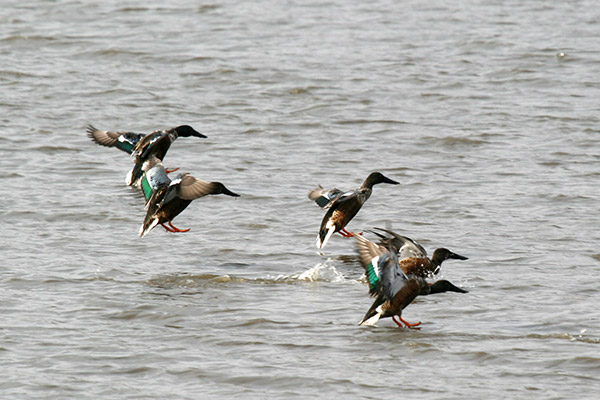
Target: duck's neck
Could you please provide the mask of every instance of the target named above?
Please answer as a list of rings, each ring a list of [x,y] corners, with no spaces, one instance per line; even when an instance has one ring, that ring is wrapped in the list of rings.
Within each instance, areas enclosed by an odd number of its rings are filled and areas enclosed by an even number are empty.
[[[431,260],[431,271],[434,275],[438,273],[441,267],[441,265],[444,260],[444,259],[437,254],[434,254],[434,255]]]
[[[169,138],[170,136],[171,142],[172,142],[178,138],[179,136],[179,135],[176,129],[172,129],[168,134]]]
[[[373,187],[377,182],[372,179],[371,180],[369,176],[363,183],[361,186],[361,189],[368,189],[372,190]]]

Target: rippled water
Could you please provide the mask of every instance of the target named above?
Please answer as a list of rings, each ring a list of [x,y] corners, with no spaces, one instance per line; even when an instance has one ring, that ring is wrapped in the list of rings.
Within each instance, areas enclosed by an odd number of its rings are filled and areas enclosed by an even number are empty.
[[[2,398],[290,398],[393,398],[595,398],[600,388],[599,194],[600,10],[594,2],[377,1],[373,2],[125,2],[37,1],[0,7],[1,204],[0,322],[1,390]],[[404,311],[407,321],[422,321],[421,331],[400,329],[387,319],[374,328],[356,326],[371,303],[351,241],[336,235],[320,255],[314,245],[322,213],[305,195],[317,184],[353,189],[373,170],[380,170],[402,185],[380,185],[348,228],[356,231],[391,224],[394,230],[420,241],[429,251],[444,246],[469,257],[468,261],[446,261],[442,276],[471,292],[422,297]],[[141,240],[136,235],[144,213],[139,193],[123,184],[131,162],[124,153],[94,145],[84,134],[88,122],[102,129],[148,132],[187,123],[207,135],[209,139],[179,139],[172,147],[164,162],[206,180],[220,181],[243,197],[214,196],[197,200],[174,221],[191,232],[171,235],[158,228]]]

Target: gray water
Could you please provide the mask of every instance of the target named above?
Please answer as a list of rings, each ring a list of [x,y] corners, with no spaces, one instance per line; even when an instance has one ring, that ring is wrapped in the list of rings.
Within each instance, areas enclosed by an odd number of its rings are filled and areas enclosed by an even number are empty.
[[[599,188],[600,138],[600,7],[593,1],[409,1],[333,2],[36,1],[17,4],[4,1],[0,8],[0,138],[2,245],[0,268],[0,398],[13,399],[378,398],[404,397],[421,399],[494,398],[592,399],[600,390]],[[347,229],[357,231],[386,225],[421,242],[429,251],[444,246],[470,259],[444,263],[442,277],[469,291],[419,298],[403,312],[404,319],[422,322],[422,330],[399,329],[387,318],[374,327],[356,326],[371,303],[352,240],[335,235],[320,255],[314,244],[323,212],[305,196],[316,185],[353,189],[375,169],[402,184],[379,186]],[[144,214],[141,194],[123,183],[132,163],[125,153],[95,145],[84,134],[88,122],[101,129],[146,132],[189,123],[209,139],[181,138],[171,148],[164,163],[205,180],[220,181],[243,197],[212,196],[194,201],[173,223],[189,233],[170,234],[158,227],[142,240],[136,236]]]

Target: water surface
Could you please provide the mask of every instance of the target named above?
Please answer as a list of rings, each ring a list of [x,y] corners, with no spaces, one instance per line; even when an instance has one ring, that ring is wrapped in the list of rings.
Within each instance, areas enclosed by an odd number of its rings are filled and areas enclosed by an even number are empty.
[[[38,2],[0,7],[0,104],[3,126],[0,138],[2,241],[0,342],[3,370],[0,386],[4,398],[148,398],[392,398],[400,394],[414,398],[595,398],[600,388],[599,274],[600,268],[598,198],[600,65],[598,29],[600,10],[593,2],[404,2],[238,2]],[[386,225],[421,242],[429,251],[445,246],[470,259],[445,262],[441,275],[470,292],[418,298],[403,314],[408,321],[422,321],[422,330],[399,329],[388,319],[371,328],[356,325],[371,304],[352,241],[335,236],[320,255],[313,245],[323,212],[305,196],[316,184],[352,189],[376,169],[402,184],[379,186],[348,228],[357,231]],[[164,162],[205,180],[222,182],[242,198],[215,196],[197,200],[174,221],[191,232],[170,235],[158,227],[142,240],[136,236],[144,214],[140,193],[123,184],[131,162],[124,153],[94,145],[84,134],[88,122],[102,129],[147,132],[189,123],[209,139],[179,139],[171,148]]]

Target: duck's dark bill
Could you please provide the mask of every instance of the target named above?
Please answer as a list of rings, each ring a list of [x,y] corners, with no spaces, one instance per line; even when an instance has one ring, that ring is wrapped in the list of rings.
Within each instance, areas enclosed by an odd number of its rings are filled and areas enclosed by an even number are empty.
[[[458,254],[454,253],[451,253],[449,258],[463,260],[467,260],[468,258],[469,257],[462,256]]]
[[[398,184],[400,183],[384,176],[383,177],[382,183],[383,181],[383,183],[394,184]]]

